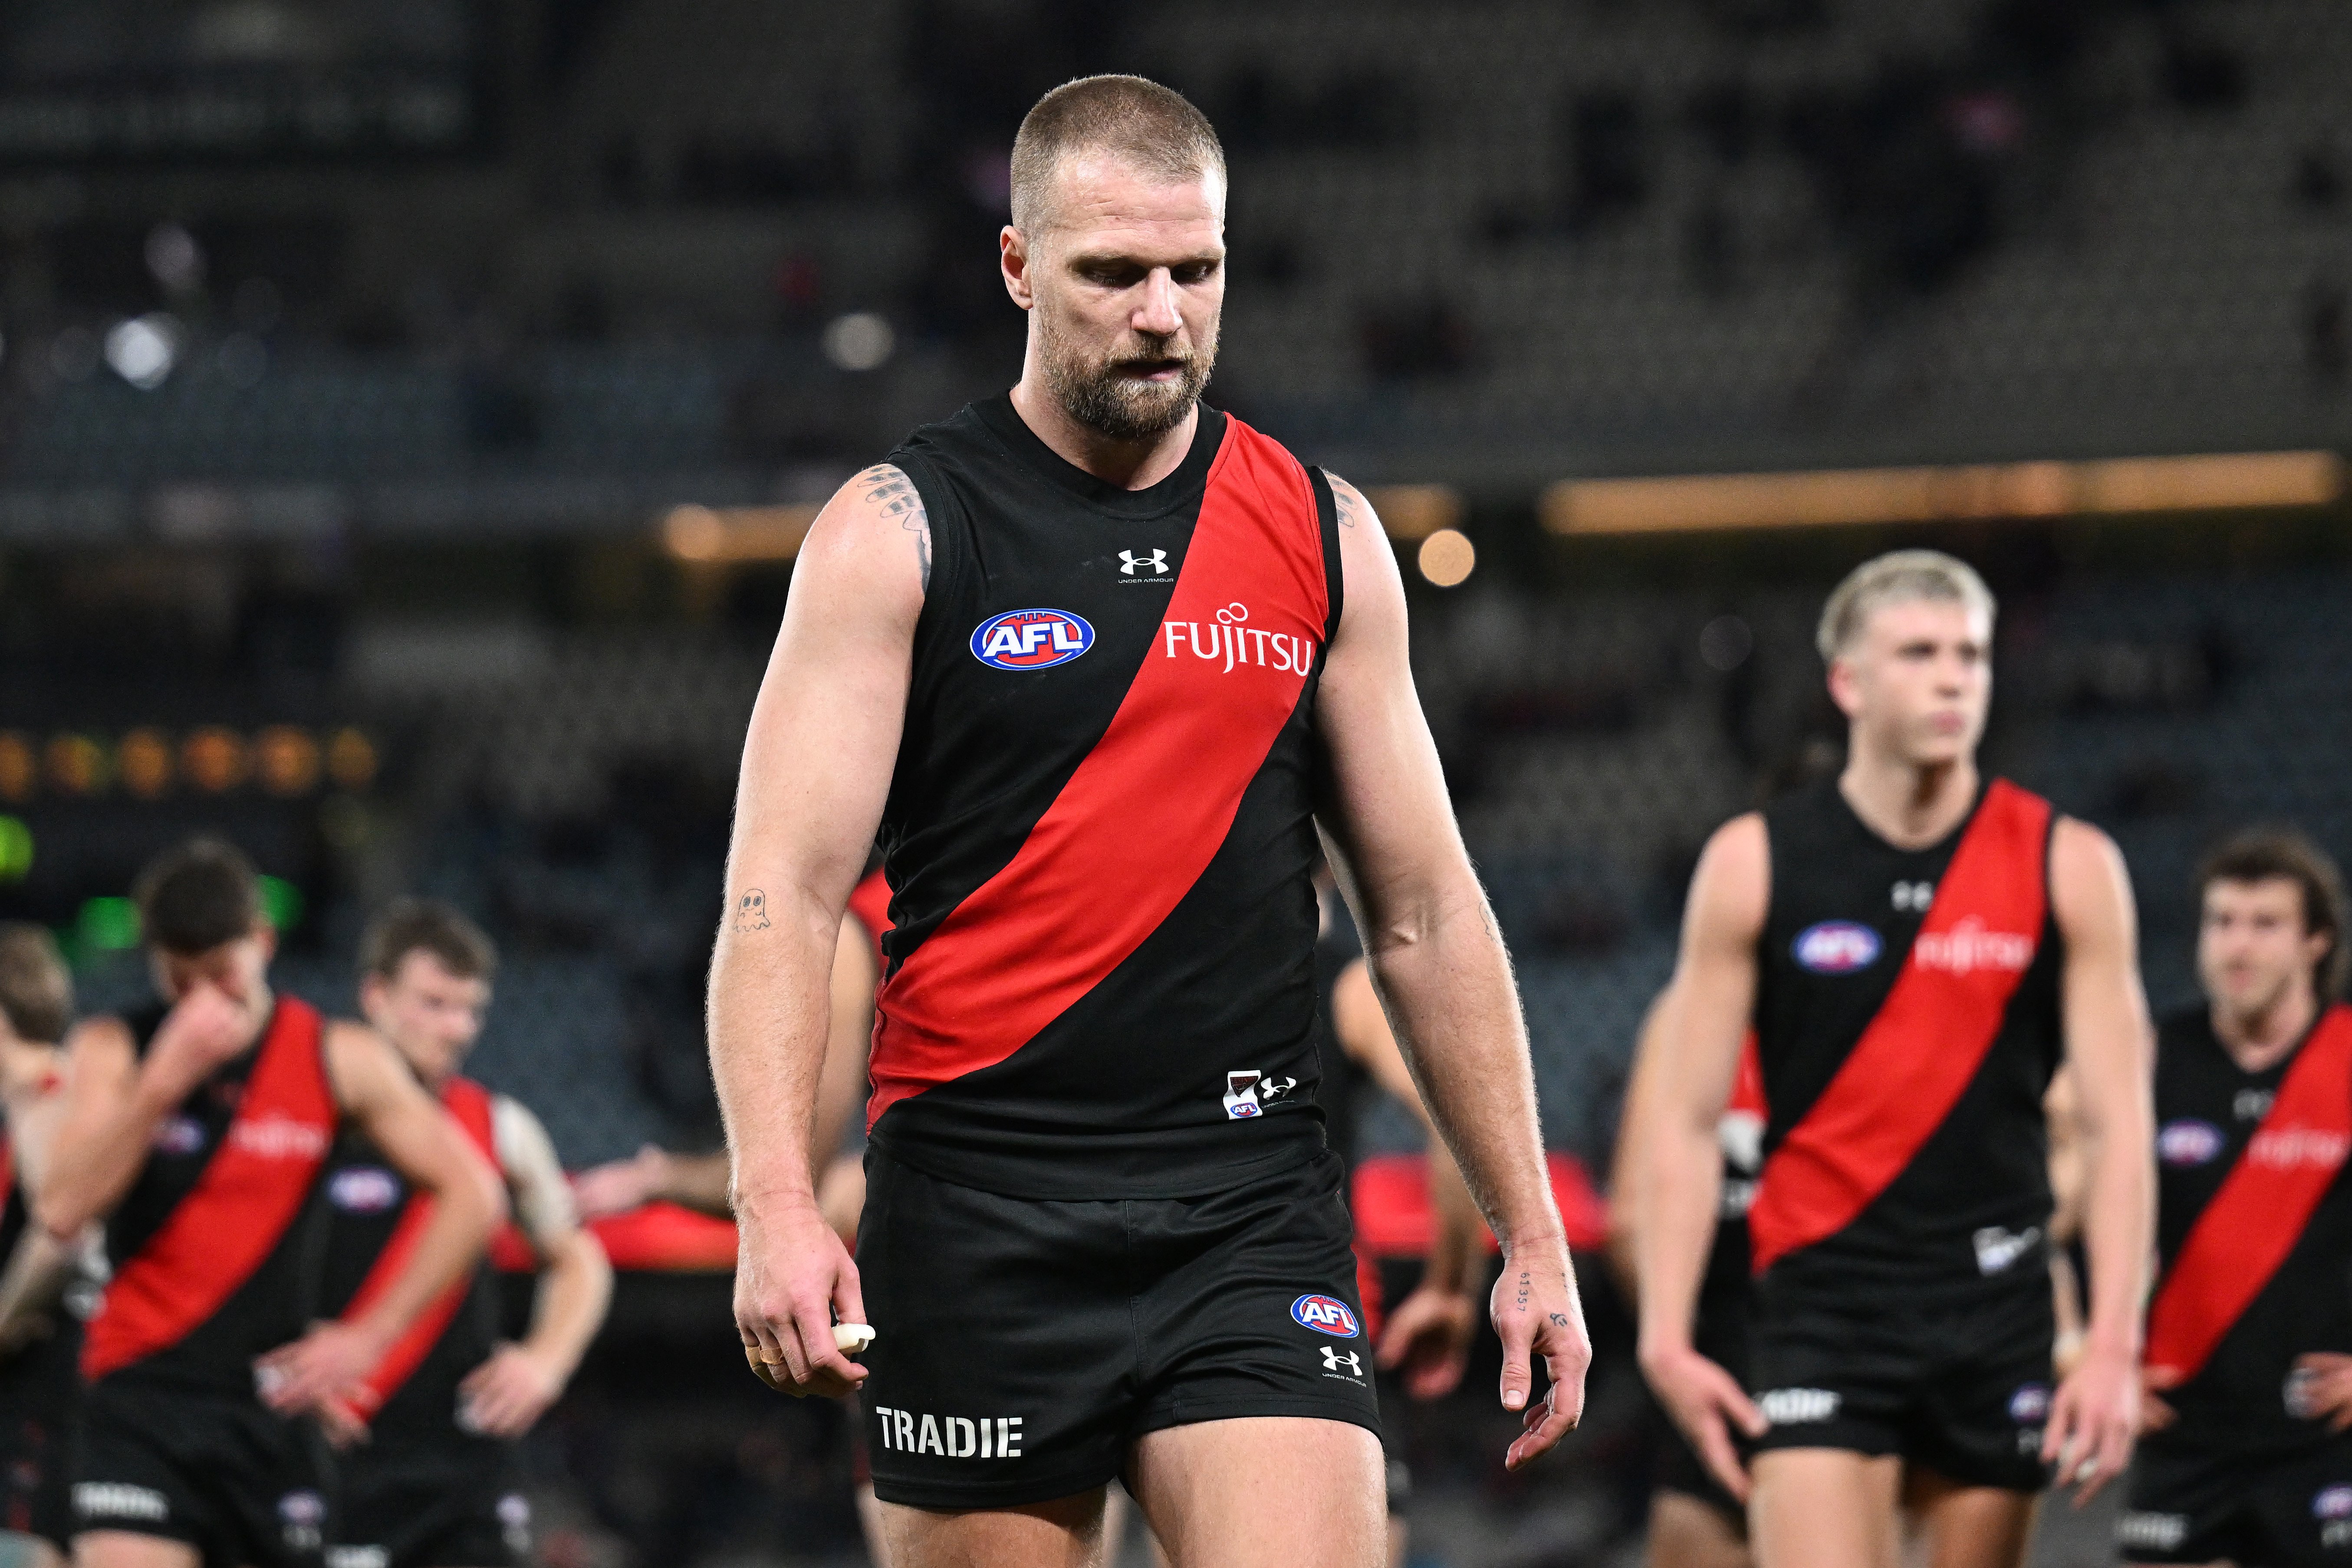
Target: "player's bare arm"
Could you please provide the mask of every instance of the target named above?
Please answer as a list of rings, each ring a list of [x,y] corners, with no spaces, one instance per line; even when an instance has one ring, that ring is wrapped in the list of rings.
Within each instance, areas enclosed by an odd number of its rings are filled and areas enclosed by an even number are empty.
[[[1692,1346],[1693,1321],[1720,1197],[1721,1168],[1717,1126],[1735,1083],[1741,1041],[1753,1010],[1758,972],[1756,952],[1769,902],[1770,863],[1764,819],[1748,814],[1720,827],[1703,852],[1692,883],[1673,989],[1675,1023],[1656,1039],[1654,1093],[1644,1093],[1638,1127],[1643,1168],[1636,1176],[1635,1205],[1641,1364],[1662,1403],[1717,1479],[1736,1497],[1746,1498],[1748,1480],[1730,1438],[1731,1425],[1754,1436],[1764,1430],[1764,1417],[1728,1373]]]
[[[2088,1321],[2081,1360],[2056,1392],[2045,1431],[2044,1458],[2061,1462],[2060,1482],[2079,1482],[2078,1502],[2120,1474],[2127,1462],[2138,1419],[2137,1361],[2154,1220],[2153,1138],[2150,1081],[2153,1036],[2137,969],[2136,918],[2127,872],[2112,840],[2084,823],[2061,818],[2052,839],[2053,911],[2067,948],[2062,995],[2068,1066],[2074,1081],[2085,1175],[2082,1221],[2091,1276]]]
[[[859,921],[845,917],[841,923],[829,984],[831,1012],[824,1062],[819,1083],[812,1131],[811,1164],[819,1180],[834,1158],[851,1119],[861,1115],[868,1088],[868,1062],[875,1014],[875,996],[879,979],[872,942]]]
[[[715,946],[708,1010],[713,1070],[730,1152],[733,1204],[740,1232],[735,1310],[742,1343],[793,1390],[838,1395],[866,1375],[834,1347],[832,1322],[865,1321],[855,1263],[820,1215],[811,1178],[812,1129],[832,1020],[831,976],[846,905],[879,823],[903,726],[914,632],[927,581],[930,552],[919,499],[897,468],[884,464],[854,479],[819,513],[799,555],[782,626],[748,730],[728,865],[728,907]]]
[[[559,1397],[604,1320],[612,1291],[613,1269],[600,1242],[582,1226],[551,1142],[536,1117],[519,1102],[501,1095],[493,1103],[495,1143],[515,1216],[542,1263],[530,1326],[522,1342],[503,1345],[460,1384],[469,1427],[488,1436],[510,1439],[526,1434]]]
[[[1655,1113],[1658,1038],[1671,1025],[1668,1017],[1674,994],[1670,985],[1654,998],[1640,1025],[1621,1101],[1616,1140],[1608,1181],[1608,1262],[1628,1300],[1638,1300],[1639,1191],[1647,1168],[1644,1128]]]
[[[0,1273],[0,1355],[9,1354],[48,1331],[63,1291],[74,1274],[90,1230],[70,1241],[59,1240],[38,1225],[27,1226]],[[33,1048],[12,1044],[5,1091],[9,1156],[18,1183],[28,1194],[39,1194],[67,1105],[62,1084],[52,1065],[56,1054],[45,1048],[37,1052],[42,1065],[37,1073],[20,1074],[14,1070],[19,1053],[32,1054]]]
[[[1318,816],[1362,933],[1371,976],[1427,1108],[1503,1246],[1506,1266],[1493,1293],[1492,1316],[1506,1350],[1501,1395],[1507,1408],[1526,1411],[1527,1431],[1511,1446],[1506,1463],[1516,1468],[1551,1447],[1580,1418],[1591,1352],[1564,1236],[1547,1177],[1523,1021],[1507,953],[1456,828],[1437,756],[1411,676],[1403,591],[1392,551],[1370,505],[1354,487],[1336,479],[1345,603],[1317,697],[1318,733],[1329,759],[1329,795]],[[1541,1400],[1531,1401],[1530,1355],[1545,1357],[1552,1384]]]
[[[119,1017],[99,1016],[83,1022],[68,1039],[69,1087],[64,1116],[47,1177],[34,1204],[42,1228],[59,1239],[71,1239],[111,1211],[137,1179],[158,1126],[207,1075],[250,1046],[256,1034],[248,1012],[209,982],[197,984],[168,1014],[142,1061],[129,1029]]]
[[[297,1341],[262,1357],[258,1368],[265,1403],[282,1413],[326,1409],[367,1373],[416,1317],[457,1282],[478,1256],[505,1212],[504,1189],[452,1118],[428,1095],[390,1043],[366,1026],[337,1019],[324,1027],[324,1055],[340,1111],[433,1206],[406,1266],[366,1312],[352,1321],[320,1324]]]
[[[1435,1130],[1370,981],[1368,964],[1360,959],[1347,965],[1334,984],[1331,1004],[1334,1029],[1341,1048],[1390,1096],[1412,1111],[1431,1134],[1425,1163],[1435,1228],[1420,1283],[1390,1311],[1378,1353],[1381,1365],[1401,1371],[1408,1393],[1415,1398],[1434,1399],[1450,1393],[1459,1383],[1477,1322],[1470,1279],[1482,1250],[1485,1226],[1459,1167]]]

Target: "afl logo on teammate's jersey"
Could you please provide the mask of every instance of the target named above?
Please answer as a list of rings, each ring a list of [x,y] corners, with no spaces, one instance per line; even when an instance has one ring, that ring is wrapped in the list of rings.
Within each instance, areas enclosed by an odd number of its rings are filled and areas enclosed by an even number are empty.
[[[390,1172],[381,1168],[362,1166],[341,1170],[329,1181],[329,1200],[337,1207],[347,1212],[367,1214],[384,1212],[397,1204],[400,1194],[399,1184]]]
[[[1791,950],[1797,963],[1812,973],[1835,975],[1855,973],[1874,963],[1883,947],[1878,934],[1869,927],[1852,921],[1833,921],[1816,923],[1798,934]]]
[[[1311,1331],[1346,1339],[1357,1338],[1360,1331],[1356,1316],[1349,1306],[1337,1299],[1318,1294],[1307,1294],[1296,1299],[1291,1308],[1291,1314],[1297,1322]]]
[[[159,1124],[152,1137],[152,1146],[161,1153],[187,1156],[201,1151],[206,1142],[206,1131],[203,1123],[194,1118],[183,1115],[170,1118]]]
[[[982,662],[996,668],[1015,671],[1043,669],[1068,662],[1088,651],[1095,639],[1094,630],[1085,619],[1072,613],[1048,608],[1033,608],[1003,613],[982,623],[971,636],[970,649]]]
[[[2158,1156],[2163,1163],[2175,1166],[2196,1166],[2209,1163],[2221,1153],[2226,1142],[2221,1131],[2210,1122],[2191,1119],[2181,1119],[2166,1123],[2159,1131],[2157,1141]]]

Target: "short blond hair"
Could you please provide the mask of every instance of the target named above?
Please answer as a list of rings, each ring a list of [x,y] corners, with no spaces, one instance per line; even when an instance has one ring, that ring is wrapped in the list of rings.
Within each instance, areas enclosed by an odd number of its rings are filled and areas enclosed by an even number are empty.
[[[1047,92],[1024,118],[1011,154],[1010,194],[1012,226],[1028,237],[1050,216],[1054,176],[1063,158],[1085,151],[1101,152],[1171,184],[1213,173],[1223,178],[1226,166],[1221,144],[1206,117],[1179,92],[1147,79],[1129,75],[1098,75],[1072,80]]]
[[[1889,605],[1919,601],[1957,603],[1985,616],[1989,629],[1997,612],[1997,601],[1978,573],[1966,563],[1949,554],[1931,550],[1906,550],[1883,554],[1858,566],[1833,591],[1825,604],[1817,629],[1816,647],[1825,661],[1834,661],[1861,632],[1872,613]]]

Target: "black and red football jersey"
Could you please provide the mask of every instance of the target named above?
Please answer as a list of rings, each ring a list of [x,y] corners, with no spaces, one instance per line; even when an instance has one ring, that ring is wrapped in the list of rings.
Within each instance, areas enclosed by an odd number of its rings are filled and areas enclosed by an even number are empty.
[[[2048,906],[2048,845],[2055,818],[2047,803],[2001,780],[1990,782],[1967,820],[1938,844],[1913,851],[1886,843],[1855,816],[1832,779],[1767,807],[1771,903],[1759,949],[1755,1029],[1768,1114],[1762,1174],[1748,1220],[1756,1267],[1835,1284],[1864,1279],[1929,1288],[2041,1267],[2051,1208],[2043,1097],[2061,1054],[2059,985],[2063,947]]]
[[[889,458],[913,480],[929,513],[933,563],[915,638],[908,715],[879,836],[894,900],[872,1058],[871,1135],[893,1157],[942,1179],[1019,1196],[1108,1198],[1206,1193],[1311,1157],[1324,1146],[1315,1091],[1314,695],[1341,605],[1337,515],[1327,480],[1242,422],[1203,407],[1189,454],[1168,478],[1135,492],[1098,480],[1055,455],[1001,395],[917,432]]]

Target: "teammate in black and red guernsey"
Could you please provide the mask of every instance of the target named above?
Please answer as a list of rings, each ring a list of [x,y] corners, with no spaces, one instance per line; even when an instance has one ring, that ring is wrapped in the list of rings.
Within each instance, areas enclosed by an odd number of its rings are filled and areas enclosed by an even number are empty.
[[[73,1493],[76,1562],[82,1568],[261,1568],[320,1562],[332,1506],[311,1414],[352,1388],[478,1254],[500,1207],[487,1170],[384,1041],[362,1025],[324,1019],[305,1003],[271,993],[266,971],[275,943],[250,863],[221,841],[197,840],[164,854],[142,875],[135,892],[163,1005],[131,1016],[86,1019],[71,1038],[67,1117],[36,1206],[51,1235],[68,1237],[102,1217],[113,1274],[84,1342],[87,1389]],[[362,1129],[408,1180],[437,1199],[407,1267],[358,1321],[318,1325],[317,1251],[325,1217],[320,1179],[335,1133],[345,1125]]]
[[[341,1505],[328,1568],[499,1568],[528,1560],[530,1522],[511,1447],[555,1401],[602,1324],[611,1295],[612,1268],[599,1243],[581,1226],[554,1147],[535,1115],[509,1096],[491,1092],[458,1072],[483,1026],[498,955],[488,936],[452,907],[404,898],[384,909],[363,933],[361,951],[361,1009],[503,1179],[519,1227],[544,1265],[531,1324],[521,1342],[500,1341],[498,1281],[487,1258],[422,1315],[335,1414],[366,1431],[341,1459]],[[324,1267],[328,1307],[347,1318],[362,1314],[404,1265],[409,1246],[430,1210],[362,1131],[339,1140],[327,1181],[333,1220]]]
[[[2086,1495],[2124,1467],[2137,1418],[2138,1313],[2150,1233],[2149,1042],[2127,876],[2110,841],[2003,780],[1981,781],[1974,757],[1989,704],[1992,599],[1970,568],[1935,552],[1903,552],[1865,563],[1831,596],[1819,630],[1832,695],[1849,720],[1849,762],[1841,778],[1729,823],[1709,843],[1694,879],[1675,984],[1679,1026],[1666,1036],[1641,1210],[1642,1363],[1661,1400],[1737,1495],[1749,1481],[1727,1455],[1727,1422],[1756,1438],[1749,1539],[1762,1568],[1833,1568],[1893,1563],[1901,1505],[1923,1521],[1939,1565],[2019,1563],[2050,1460]],[[1721,1176],[1716,1128],[1752,1025],[1769,1106],[1764,1163],[1748,1221],[1755,1271],[1750,1346],[1755,1399],[1692,1346],[1690,1324]],[[2045,1256],[2052,1210],[2042,1099],[2063,1054],[2074,1072],[2085,1160],[2091,1320],[2082,1360],[2052,1392],[2053,1314]]]
[[[1123,1472],[1179,1566],[1381,1563],[1382,1467],[1370,1378],[1350,1373],[1341,1309],[1357,1316],[1348,1216],[1312,1100],[1316,826],[1327,831],[1407,1058],[1509,1257],[1495,1297],[1507,1405],[1527,1414],[1513,1466],[1552,1446],[1578,1415],[1588,1348],[1543,1162],[1523,1034],[1505,955],[1460,842],[1410,678],[1396,559],[1362,498],[1197,398],[1213,363],[1223,284],[1223,162],[1207,123],[1176,94],[1134,78],[1094,78],[1056,89],[1030,112],[1015,145],[1003,275],[1031,322],[1020,384],[919,433],[831,501],[810,531],[747,744],[711,999],[712,1053],[733,1152],[742,1339],[796,1388],[863,1394],[894,1562],[1027,1564],[1092,1560],[1106,1481]],[[817,1215],[805,1150],[839,914],[877,827],[897,899],[871,1071],[869,1189],[856,1266]],[[878,1334],[863,1367],[835,1351],[832,1320],[865,1320]],[[1248,1072],[1299,1086],[1270,1102],[1234,1085]],[[1549,1358],[1550,1391],[1531,1393],[1530,1352]]]
[[[70,973],[50,933],[36,924],[0,924],[0,1100],[5,1100],[6,1137],[0,1171],[6,1195],[0,1214],[0,1559],[23,1563],[34,1568],[55,1568],[70,1542],[68,1478],[71,1426],[79,1402],[79,1317],[92,1284],[86,1264],[88,1236],[60,1242],[31,1222],[30,1194],[38,1189],[64,1107],[62,1041],[75,1011]]]
[[[2159,1276],[2147,1322],[2147,1424],[2116,1536],[2125,1560],[2140,1563],[2235,1563],[2241,1568],[2315,1568],[2352,1559],[2352,1182],[2345,1173],[2352,1139],[2352,1010],[2338,999],[2346,972],[2344,890],[2335,864],[2300,834],[2256,831],[2224,843],[2201,868],[2198,964],[2207,1001],[2167,1020],[2159,1033],[2157,1070]]]

